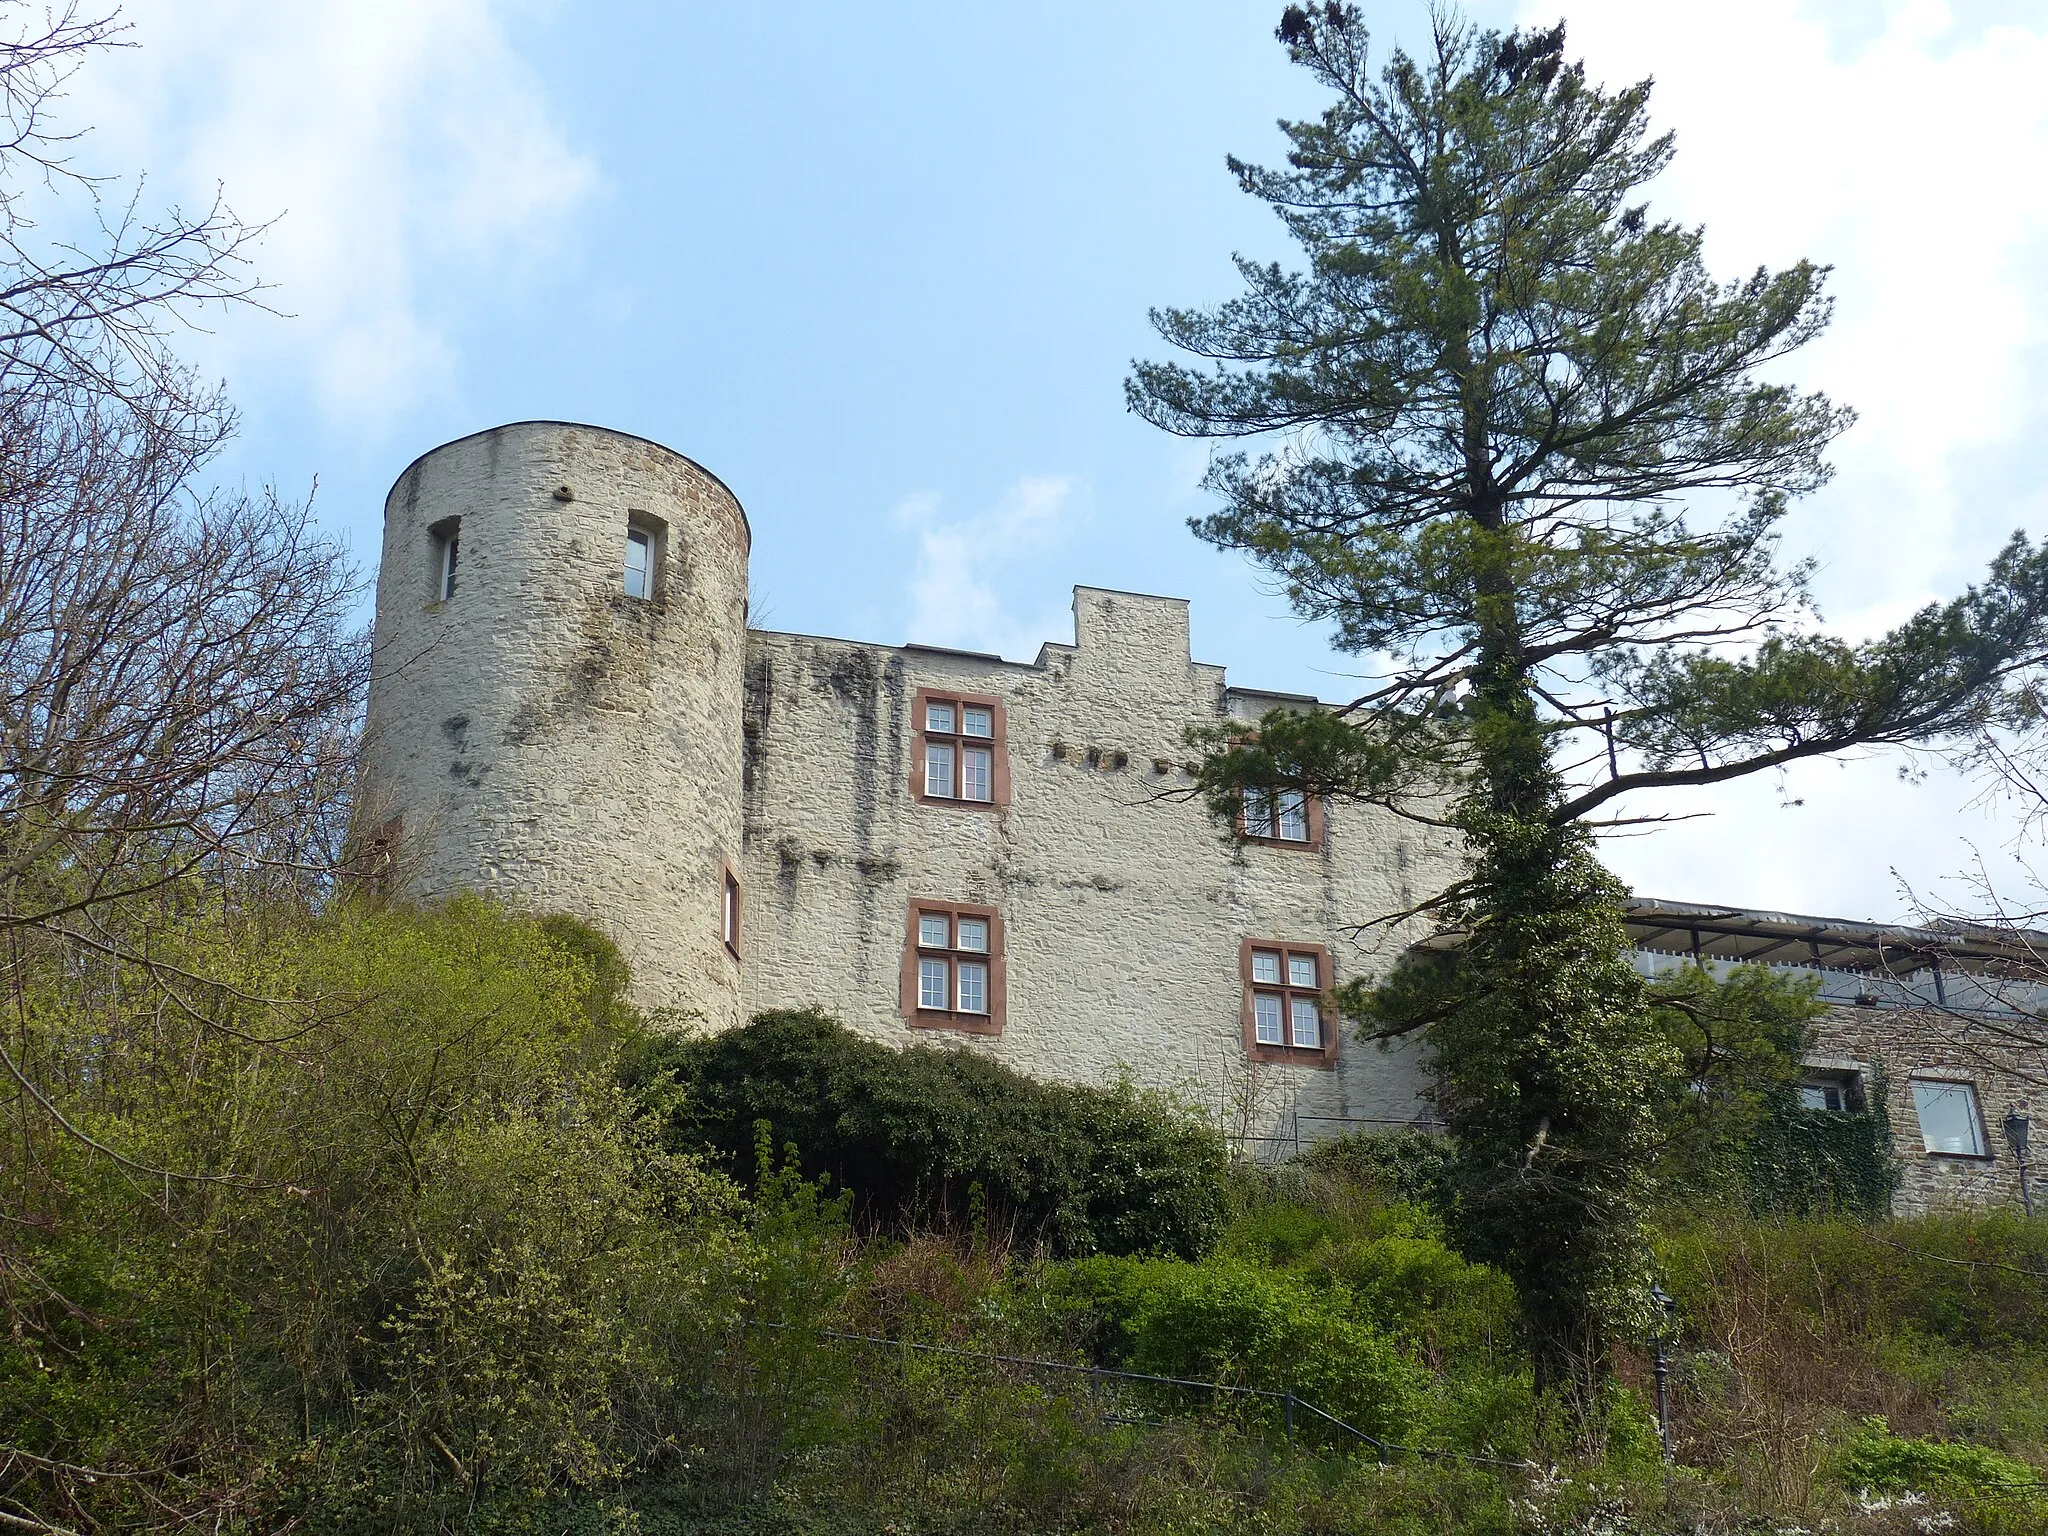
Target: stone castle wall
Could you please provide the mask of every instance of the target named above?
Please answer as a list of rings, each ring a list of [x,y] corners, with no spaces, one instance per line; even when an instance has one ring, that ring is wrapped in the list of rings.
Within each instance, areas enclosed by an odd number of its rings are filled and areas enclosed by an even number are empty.
[[[1447,884],[1456,860],[1446,836],[1364,808],[1332,807],[1316,847],[1239,844],[1189,796],[1187,726],[1258,714],[1283,698],[1229,690],[1222,669],[1191,662],[1186,602],[1078,588],[1074,644],[1047,644],[1035,662],[749,631],[744,622],[748,533],[741,509],[718,480],[677,453],[604,429],[542,422],[501,427],[430,451],[406,471],[388,496],[366,760],[368,805],[402,829],[405,885],[425,895],[469,887],[589,919],[616,939],[633,969],[637,1000],[699,1027],[727,1028],[762,1008],[818,1005],[878,1041],[956,1040],[1047,1078],[1099,1082],[1120,1075],[1190,1093],[1236,1130],[1288,1137],[1427,1118],[1412,1054],[1338,1041],[1332,1062],[1253,1060],[1245,1045],[1240,950],[1246,938],[1325,946],[1339,981],[1386,965],[1414,932],[1357,928]],[[1003,919],[1006,1015],[999,1033],[933,1030],[904,1017],[902,981],[912,900],[984,904]],[[925,803],[913,792],[918,688],[987,696],[1003,705],[1008,804],[990,810]],[[658,584],[652,601],[622,591],[625,533],[634,525],[660,530]],[[723,943],[721,899],[728,869],[744,889],[740,952]],[[453,530],[459,541],[455,592],[437,596],[435,540]]]
[[[1251,719],[1283,699],[1229,689],[1221,668],[1191,663],[1186,602],[1079,587],[1075,595],[1076,645],[1046,645],[1034,664],[914,647],[900,649],[758,631],[749,638],[744,816],[748,902],[744,992],[746,1011],[815,1003],[874,1039],[961,1038],[1018,1069],[1051,1078],[1104,1082],[1126,1072],[1141,1083],[1188,1088],[1228,1124],[1288,1137],[1302,1115],[1305,1138],[1355,1125],[1409,1123],[1427,1117],[1412,1053],[1339,1042],[1334,1068],[1249,1060],[1243,1044],[1240,945],[1245,938],[1326,945],[1339,980],[1382,969],[1419,931],[1353,928],[1432,894],[1454,877],[1455,855],[1444,834],[1366,808],[1330,806],[1320,847],[1242,843],[1227,835],[1190,796],[1185,728],[1227,717]],[[993,906],[1005,919],[1007,1016],[999,1036],[958,1036],[913,1027],[901,1009],[900,978],[913,899]],[[991,697],[1003,702],[1011,800],[998,810],[920,803],[912,791],[918,690]]]
[[[722,869],[740,858],[741,713],[748,531],[740,505],[716,478],[679,454],[624,433],[533,421],[478,434],[428,452],[403,473],[387,499],[366,741],[366,792],[372,816],[399,819],[407,885],[425,894],[478,888],[542,910],[564,910],[594,920],[619,942],[646,1000],[679,1002],[720,1028],[739,1021],[740,973],[718,930]],[[620,581],[628,526],[643,527],[656,543],[656,584],[650,601],[625,597]],[[437,529],[458,537],[455,591],[444,602],[437,593]]]

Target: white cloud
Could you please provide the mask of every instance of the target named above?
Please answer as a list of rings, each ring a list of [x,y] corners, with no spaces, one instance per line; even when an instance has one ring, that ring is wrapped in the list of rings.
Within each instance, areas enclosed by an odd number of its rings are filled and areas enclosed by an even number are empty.
[[[455,371],[436,291],[469,299],[561,251],[567,215],[594,190],[595,166],[567,145],[552,117],[543,80],[514,50],[492,0],[354,0],[348,5],[277,4],[275,0],[133,0],[123,8],[139,47],[92,62],[74,83],[66,116],[97,127],[80,148],[81,164],[149,173],[145,209],[163,199],[203,204],[217,183],[245,219],[278,218],[256,257],[273,305],[296,318],[282,322],[241,314],[182,350],[243,386],[252,370],[270,387],[309,389],[324,413],[348,426],[379,428],[451,387]]]
[[[1852,633],[1879,629],[1979,572],[1991,547],[2022,518],[2014,485],[2005,504],[1985,504],[1979,473],[1987,458],[2017,445],[2041,412],[2037,380],[2048,341],[2048,207],[2037,169],[2048,160],[2048,22],[1964,30],[1941,0],[1894,0],[1879,7],[1726,0],[1712,11],[1618,0],[1575,0],[1569,11],[1572,50],[1609,86],[1653,75],[1652,115],[1679,135],[1677,161],[1654,193],[1658,210],[1707,227],[1709,263],[1725,277],[1806,257],[1833,264],[1837,314],[1829,335],[1786,365],[1787,376],[1854,405],[1862,419],[1834,451],[1840,479],[1800,514],[1790,537],[1823,559],[1822,600],[1831,620]],[[1528,15],[1553,15],[1545,0]]]
[[[1005,610],[995,584],[1005,568],[1054,546],[1073,526],[1079,481],[1072,476],[1028,476],[1019,479],[993,508],[965,519],[946,521],[941,515],[941,498],[928,493],[905,498],[895,509],[896,523],[918,534],[918,550],[908,592],[911,614],[908,639],[920,643],[994,652],[1015,660],[1031,658],[1045,639],[1065,637],[1072,625],[1060,613],[1040,614],[1020,622]]]
[[[1787,546],[1822,562],[1817,592],[1830,627],[1854,639],[1870,635],[1980,576],[1990,555],[2016,525],[2042,530],[2048,490],[2029,446],[2048,423],[2048,204],[2038,171],[2048,158],[2048,20],[1993,24],[1934,0],[1823,4],[1728,0],[1710,9],[1630,0],[1575,0],[1567,9],[1571,50],[1608,87],[1653,76],[1652,117],[1678,133],[1677,161],[1653,194],[1655,211],[1706,225],[1708,262],[1724,278],[1806,257],[1835,266],[1836,319],[1828,335],[1785,366],[1783,376],[1855,406],[1862,419],[1834,450],[1838,479],[1788,520]],[[1775,778],[1686,794],[1631,809],[1716,815],[1608,847],[1622,875],[1654,894],[1847,914],[1891,915],[1901,907],[1892,868],[1924,890],[1969,861],[1966,838],[1990,851],[2011,835],[2011,824],[1972,806],[1975,788],[1941,773],[1916,788],[1898,783],[1894,758],[1795,769],[1784,793],[1807,804],[1784,810]],[[1525,22],[1555,20],[1556,0],[1528,0]]]

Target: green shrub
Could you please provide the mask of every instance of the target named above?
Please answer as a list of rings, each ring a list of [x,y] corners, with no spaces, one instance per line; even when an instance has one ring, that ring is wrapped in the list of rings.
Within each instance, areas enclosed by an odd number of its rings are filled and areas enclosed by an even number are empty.
[[[1923,1492],[1973,1496],[2018,1494],[2039,1497],[2048,1491],[2038,1470],[2012,1457],[1979,1446],[1892,1435],[1883,1417],[1865,1418],[1842,1448],[1833,1471],[1838,1482],[1851,1489],[1876,1493]]]
[[[632,1073],[643,1095],[662,1099],[673,1146],[711,1150],[742,1178],[752,1173],[754,1123],[768,1120],[778,1141],[797,1146],[805,1173],[854,1192],[858,1220],[891,1229],[987,1227],[1068,1255],[1094,1252],[1198,1255],[1210,1249],[1223,1225],[1225,1159],[1220,1137],[1168,1099],[1128,1088],[1093,1088],[1039,1082],[963,1049],[918,1045],[900,1051],[861,1038],[818,1011],[767,1012],[742,1029],[708,1039],[668,1042],[649,1051]]]
[[[2015,1211],[1949,1214],[1874,1225],[1846,1219],[1771,1222],[1722,1220],[1694,1225],[1668,1235],[1658,1245],[1668,1284],[1689,1312],[1698,1313],[1742,1287],[1771,1296],[1774,1310],[1825,1319],[1828,1332],[1878,1341],[1914,1336],[1972,1349],[2038,1350],[2048,1346],[2048,1222],[2030,1221]]]
[[[1312,1172],[1334,1175],[1385,1200],[1405,1201],[1444,1215],[1449,1209],[1455,1144],[1444,1134],[1418,1130],[1349,1133],[1317,1143],[1292,1161],[1292,1165]]]
[[[0,1468],[0,1502],[82,1531],[161,1523],[242,1528],[435,1529],[474,1510],[474,1530],[554,1489],[599,1489],[689,1437],[728,1339],[762,1296],[762,1242],[737,1222],[737,1189],[693,1159],[664,1149],[618,1081],[616,1050],[633,1029],[610,946],[577,925],[528,919],[469,897],[422,909],[342,903],[317,918],[242,910],[231,924],[193,915],[152,935],[153,960],[195,977],[173,1009],[148,975],[116,966],[30,972],[22,990],[22,1047],[68,1122],[130,1161],[120,1165],[17,1099],[7,1129],[34,1157],[0,1160],[0,1205],[29,1217],[0,1229],[0,1273],[41,1279],[9,1297],[22,1346],[0,1351],[0,1442],[42,1458]],[[130,1475],[94,1478],[65,1467],[107,1467]]]
[[[1104,1361],[1151,1374],[1292,1392],[1370,1434],[1399,1434],[1408,1422],[1423,1384],[1421,1374],[1388,1338],[1352,1315],[1345,1292],[1307,1279],[1229,1258],[1192,1263],[1099,1256],[1072,1263],[1062,1279],[1070,1295],[1087,1307],[1097,1323],[1095,1343]]]

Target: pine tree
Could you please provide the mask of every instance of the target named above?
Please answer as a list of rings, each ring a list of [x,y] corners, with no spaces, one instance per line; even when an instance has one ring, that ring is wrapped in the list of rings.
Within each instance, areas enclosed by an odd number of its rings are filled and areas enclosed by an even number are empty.
[[[2048,555],[2016,534],[1981,585],[1866,645],[1850,646],[1811,629],[1807,566],[1780,559],[1777,526],[1789,502],[1826,482],[1825,451],[1852,413],[1762,374],[1824,329],[1827,269],[1804,263],[1719,284],[1705,270],[1701,230],[1651,218],[1641,190],[1671,161],[1673,140],[1648,125],[1649,81],[1610,93],[1565,58],[1563,27],[1502,35],[1437,11],[1427,58],[1394,51],[1375,73],[1357,8],[1286,9],[1277,36],[1334,99],[1317,120],[1281,124],[1291,147],[1282,170],[1229,161],[1242,189],[1270,204],[1307,256],[1302,271],[1238,259],[1244,293],[1214,309],[1154,311],[1163,338],[1213,366],[1137,363],[1126,390],[1135,412],[1182,436],[1267,439],[1263,451],[1217,456],[1207,481],[1223,505],[1194,529],[1276,572],[1300,615],[1333,625],[1338,645],[1368,658],[1375,680],[1347,709],[1266,717],[1255,733],[1213,732],[1199,784],[1218,816],[1235,815],[1247,788],[1289,787],[1379,804],[1462,833],[1468,875],[1427,905],[1457,939],[1340,1000],[1368,1035],[1424,1033],[1441,1112],[1460,1145],[1462,1222],[1472,1244],[1517,1280],[1541,1383],[1591,1386],[1642,1297],[1656,1104],[1679,1066],[1626,954],[1622,886],[1599,864],[1593,839],[1630,791],[1710,783],[1853,747],[1962,741],[1996,718],[2048,633]]]

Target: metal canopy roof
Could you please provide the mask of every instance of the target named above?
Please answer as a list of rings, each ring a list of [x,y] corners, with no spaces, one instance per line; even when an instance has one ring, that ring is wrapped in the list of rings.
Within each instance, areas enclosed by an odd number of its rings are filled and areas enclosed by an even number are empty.
[[[2048,934],[1947,923],[1924,927],[1864,923],[1838,919],[1631,897],[1625,904],[1627,929],[1636,948],[1729,961],[1802,965],[1850,972],[1900,974],[1931,967],[1958,973],[2009,974],[2025,966],[2037,976],[2048,970]]]

